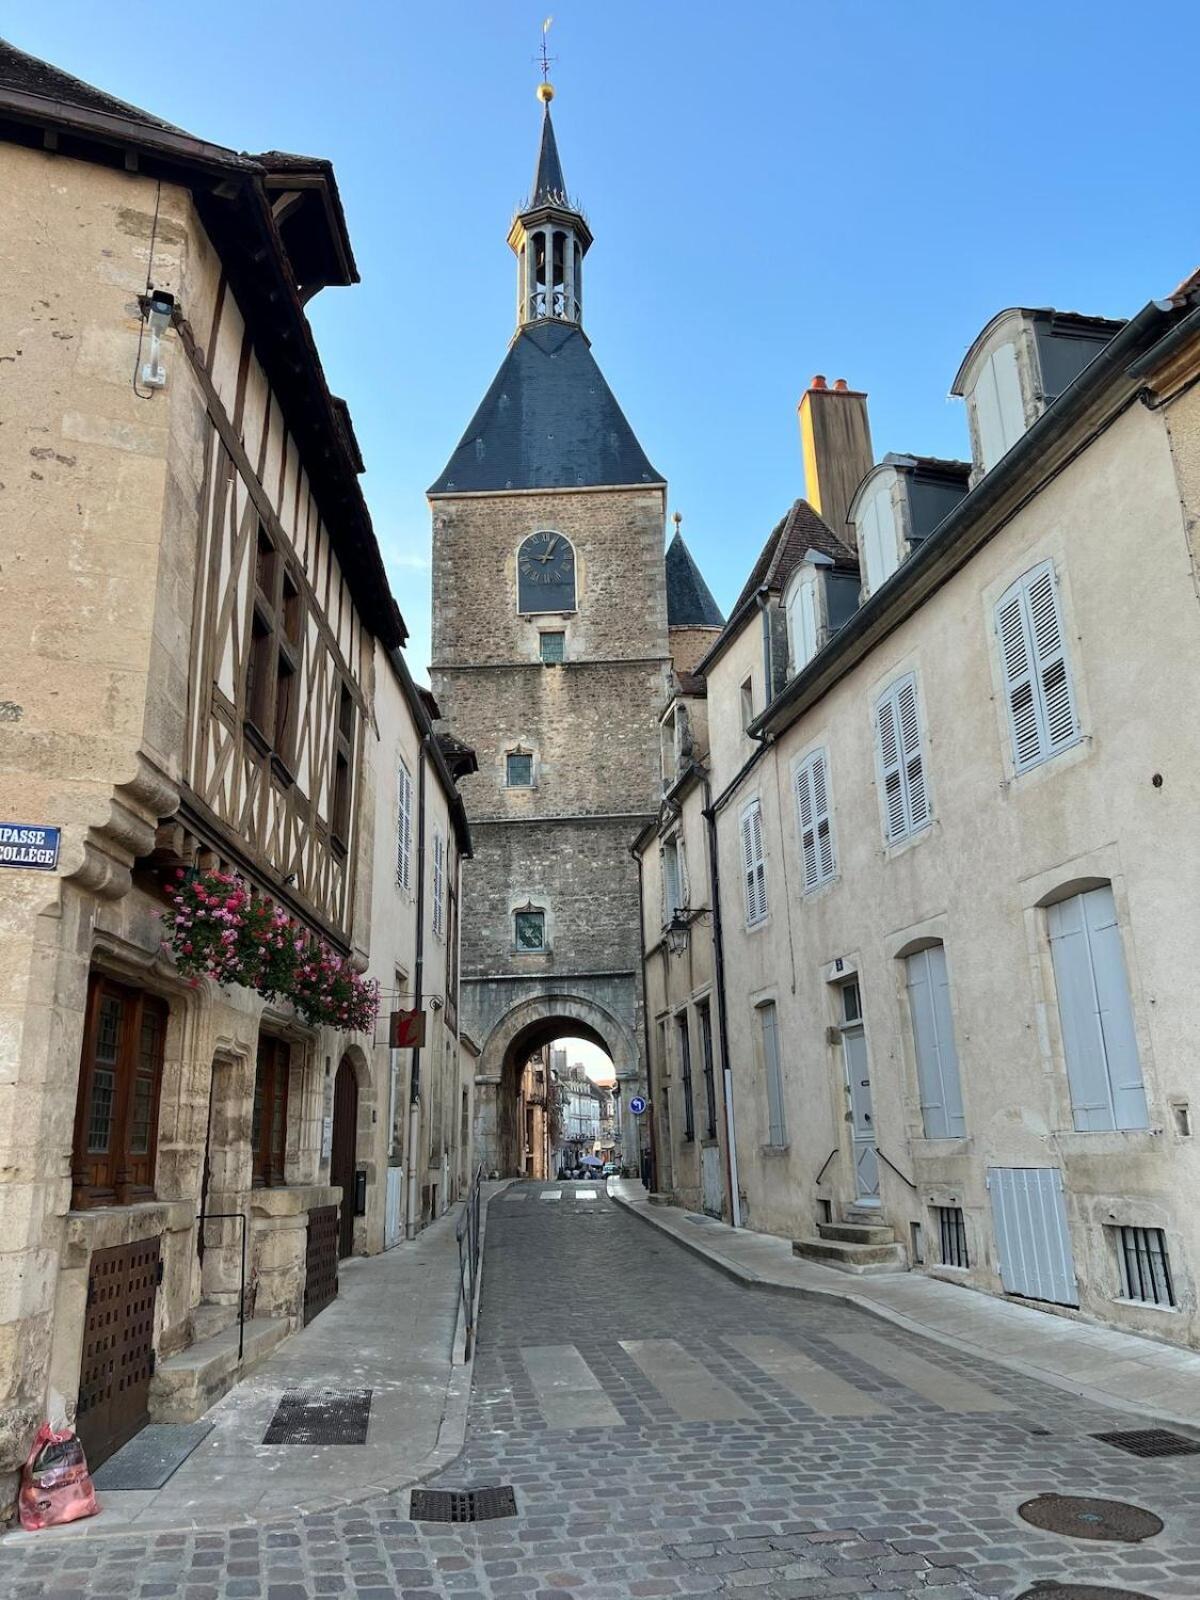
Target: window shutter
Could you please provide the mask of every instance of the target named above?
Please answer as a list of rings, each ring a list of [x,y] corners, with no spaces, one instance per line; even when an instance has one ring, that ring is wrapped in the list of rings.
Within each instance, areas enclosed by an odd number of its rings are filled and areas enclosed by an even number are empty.
[[[917,1065],[919,1092],[925,1136],[929,1138],[959,1137],[965,1134],[965,1119],[962,1106],[960,1076],[953,1031],[944,948],[939,945],[907,957],[907,983]]]
[[[679,891],[679,903],[682,908],[691,906],[690,884],[688,875],[686,849],[682,835],[676,840],[676,847]]]
[[[767,910],[761,810],[759,802],[755,800],[743,810],[741,821],[746,913],[747,924],[752,925],[762,920]]]
[[[889,842],[904,837],[906,813],[894,692],[890,693],[879,705],[877,711],[878,745],[885,820],[885,834]]]
[[[411,887],[411,833],[412,781],[406,766],[401,762],[398,769],[397,787],[398,797],[396,885],[406,891]]]
[[[1032,654],[1022,590],[1018,584],[997,605],[996,622],[1004,671],[1013,743],[1014,764],[1020,771],[1041,759],[1044,752],[1044,733],[1040,702],[1033,680]]]
[[[817,856],[819,880],[823,883],[834,875],[835,863],[828,792],[826,759],[823,750],[812,757],[810,765],[813,813],[816,835]]]
[[[768,1117],[768,1144],[778,1147],[786,1144],[786,1130],[776,1008],[773,1002],[760,1006],[760,1011]]]
[[[996,608],[996,626],[1000,643],[1013,741],[1014,766],[1020,772],[1075,742],[1078,727],[1057,592],[1057,582],[1052,563],[1046,563],[1019,579],[1002,597]]]
[[[910,678],[899,684],[896,703],[905,780],[908,831],[915,831],[924,825],[930,814],[926,790],[915,680]]]
[[[835,864],[829,807],[825,752],[820,751],[815,753],[796,770],[794,784],[805,891],[813,889],[833,876]]]
[[[761,806],[756,802],[752,811],[752,831],[757,892],[758,919],[766,916],[767,908],[765,873],[765,856],[763,839]]]
[[[1098,1026],[1104,1050],[1116,1128],[1129,1130],[1149,1127],[1148,1111],[1134,1027],[1127,974],[1111,885],[1104,885],[1081,896],[1094,975]]]
[[[1027,599],[1033,647],[1041,696],[1044,731],[1049,751],[1055,751],[1073,742],[1078,730],[1058,600],[1056,577],[1052,566],[1048,564],[1027,579]]]
[[[811,789],[811,766],[806,763],[797,769],[795,777],[795,787],[803,866],[804,890],[809,890],[815,887],[819,881],[819,870],[817,857],[816,836]]]
[[[432,871],[432,930],[435,936],[441,936],[443,923],[444,883],[444,841],[440,830],[435,828],[433,834]]]
[[[741,815],[741,825],[745,911],[747,923],[756,922],[756,892],[755,885],[752,828],[750,809],[746,809]]]

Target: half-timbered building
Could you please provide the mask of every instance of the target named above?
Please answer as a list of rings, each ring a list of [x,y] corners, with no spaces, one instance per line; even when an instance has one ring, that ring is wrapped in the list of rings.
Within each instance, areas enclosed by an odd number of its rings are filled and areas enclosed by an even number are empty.
[[[358,477],[363,467],[345,404],[329,392],[304,307],[318,290],[358,280],[336,183],[328,162],[274,152],[250,157],[207,143],[0,43],[0,207],[5,218],[5,289],[0,301],[4,585],[0,595],[0,828],[13,825],[0,885],[0,1472],[17,1466],[52,1388],[63,1394],[95,1463],[147,1420],[193,1416],[286,1332],[317,1313],[336,1291],[338,1257],[385,1242],[385,1120],[404,1052],[389,1053],[386,1018],[397,985],[382,974],[384,1016],[374,1035],[307,1023],[289,997],[180,974],[161,923],[181,874],[228,873],[338,960],[361,972],[370,958],[374,854],[383,852],[395,877],[396,835],[381,840],[371,775],[395,767],[383,737],[413,743],[434,822],[408,880],[431,883],[428,912],[442,1014],[456,1027],[457,862],[470,848],[449,764],[409,684],[395,688],[405,625],[390,592]],[[455,1082],[438,1126],[437,1169],[463,1173],[457,1040],[438,1042]],[[384,911],[389,946],[418,915],[415,887]],[[388,673],[388,718],[376,718],[380,671]],[[422,1124],[421,1182],[429,1186],[430,1136]]]

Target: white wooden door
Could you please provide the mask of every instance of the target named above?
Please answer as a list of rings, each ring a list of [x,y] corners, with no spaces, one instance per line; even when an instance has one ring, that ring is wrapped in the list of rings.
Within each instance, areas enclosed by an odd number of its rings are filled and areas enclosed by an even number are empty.
[[[842,1036],[844,1064],[850,1103],[856,1193],[860,1204],[878,1205],[880,1201],[880,1179],[864,1026],[859,1025],[843,1027]]]
[[[987,1176],[1002,1285],[1008,1293],[1068,1305],[1078,1305],[1078,1293],[1060,1169],[1052,1168],[1007,1168],[989,1167]]]

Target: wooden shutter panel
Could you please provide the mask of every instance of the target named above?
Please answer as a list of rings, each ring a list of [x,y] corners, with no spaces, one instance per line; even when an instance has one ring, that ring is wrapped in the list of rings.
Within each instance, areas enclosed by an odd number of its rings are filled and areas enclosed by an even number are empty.
[[[398,807],[396,881],[398,887],[407,890],[411,887],[411,832],[412,786],[411,778],[405,765],[401,762],[398,769]]]
[[[824,752],[818,752],[812,757],[810,765],[813,812],[816,838],[819,881],[824,882],[834,876],[835,864],[829,801],[826,758]]]
[[[1115,1122],[1100,1026],[1081,894],[1051,905],[1048,912],[1048,927],[1074,1123],[1078,1131],[1113,1130]]]
[[[768,1143],[775,1147],[786,1143],[786,1124],[784,1110],[776,1008],[773,1002],[760,1007],[768,1117]]]
[[[909,677],[898,686],[896,701],[905,782],[908,831],[916,831],[928,820],[930,809],[926,790],[915,680]]]
[[[894,691],[889,693],[877,707],[878,748],[885,823],[885,836],[889,842],[902,838],[906,830],[906,814]]]
[[[742,814],[741,823],[745,912],[747,923],[754,923],[757,919],[757,896],[755,882],[755,876],[751,811],[748,807]]]
[[[1111,885],[1104,885],[1082,895],[1083,910],[1093,969],[1098,1025],[1102,1040],[1116,1128],[1128,1130],[1149,1127],[1148,1109],[1137,1047],[1125,960]]]
[[[1048,751],[1058,750],[1073,742],[1077,732],[1077,723],[1058,600],[1056,577],[1052,566],[1048,564],[1027,579],[1027,603],[1041,699],[1044,730]]]
[[[916,1055],[921,1108],[926,1138],[962,1137],[965,1133],[960,1077],[950,1005],[944,947],[937,945],[906,958],[907,980]]]
[[[687,866],[686,848],[682,835],[676,840],[676,853],[677,861],[679,902],[682,907],[687,907],[691,905],[690,884]]]
[[[761,806],[757,801],[751,811],[753,845],[757,891],[758,919],[765,917],[767,910],[767,899],[765,875],[765,855],[763,838]]]
[[[811,763],[806,762],[797,769],[794,782],[803,867],[804,890],[811,890],[820,881],[811,779],[812,775]]]
[[[1000,645],[1013,744],[1014,765],[1021,770],[1043,758],[1045,744],[1040,699],[1034,685],[1032,651],[1022,587],[1018,582],[1001,600],[996,609],[996,625]]]

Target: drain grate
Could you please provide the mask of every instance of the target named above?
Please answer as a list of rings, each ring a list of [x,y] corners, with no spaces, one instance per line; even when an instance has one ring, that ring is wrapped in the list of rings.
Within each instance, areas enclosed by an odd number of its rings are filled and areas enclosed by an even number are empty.
[[[1141,1591],[1133,1591],[1090,1584],[1062,1584],[1054,1580],[1042,1580],[1020,1594],[1015,1600],[1154,1600],[1153,1596]]]
[[[1139,1542],[1158,1534],[1163,1529],[1163,1521],[1151,1512],[1132,1504],[1105,1499],[1047,1493],[1025,1502],[1017,1510],[1021,1518],[1037,1528],[1074,1538],[1128,1542]]]
[[[1139,1430],[1122,1430],[1092,1435],[1098,1440],[1139,1457],[1165,1457],[1200,1453],[1200,1443],[1163,1429],[1143,1429]]]
[[[339,1390],[323,1388],[288,1390],[283,1395],[261,1442],[272,1445],[361,1445],[366,1443],[371,1407],[372,1390]]]
[[[414,1489],[411,1493],[410,1520],[417,1522],[469,1523],[517,1515],[515,1494],[511,1485],[467,1490],[428,1490]]]

